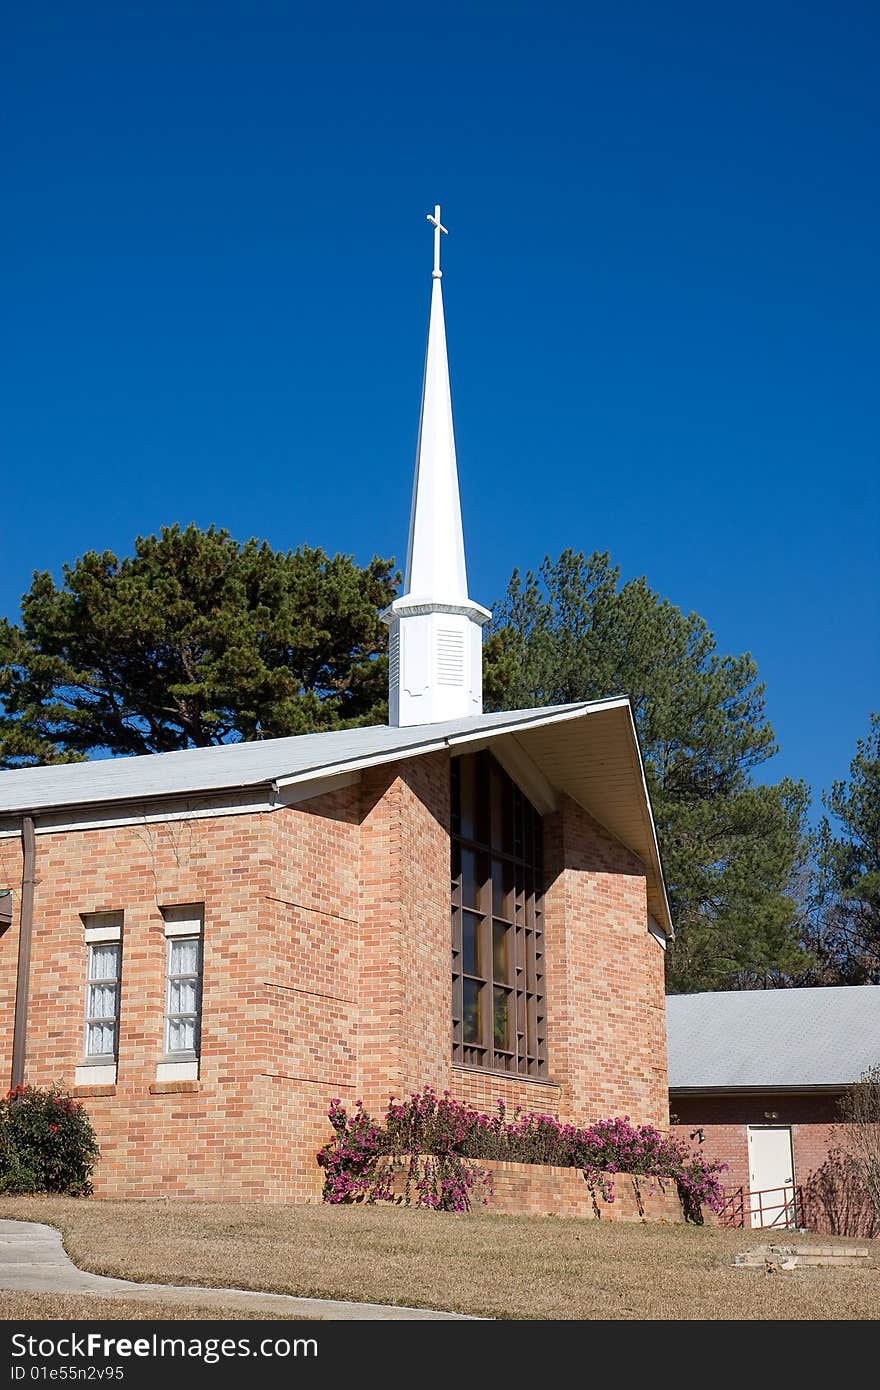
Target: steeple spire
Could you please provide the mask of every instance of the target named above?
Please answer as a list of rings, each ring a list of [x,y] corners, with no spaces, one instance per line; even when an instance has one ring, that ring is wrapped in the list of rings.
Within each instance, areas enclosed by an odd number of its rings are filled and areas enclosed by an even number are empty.
[[[428,219],[434,226],[434,262],[429,329],[423,384],[404,589],[405,594],[467,602],[467,583],[449,377],[440,265],[440,234],[448,230],[440,224],[440,205]]]
[[[448,233],[440,219],[440,205],[426,218],[434,227],[434,259],[429,327],[403,594],[381,615],[390,627],[389,698],[391,724],[400,725],[428,723],[482,712],[481,630],[492,614],[468,598],[465,558],[453,425],[440,268],[440,235]]]

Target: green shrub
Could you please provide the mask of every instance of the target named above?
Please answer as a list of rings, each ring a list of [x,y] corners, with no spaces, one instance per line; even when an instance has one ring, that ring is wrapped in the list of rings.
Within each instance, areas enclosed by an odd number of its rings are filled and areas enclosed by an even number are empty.
[[[0,1191],[19,1193],[28,1192],[52,1192],[76,1196],[87,1195],[92,1191],[91,1176],[100,1154],[93,1128],[85,1109],[58,1085],[43,1089],[29,1085],[14,1087],[0,1102]]]

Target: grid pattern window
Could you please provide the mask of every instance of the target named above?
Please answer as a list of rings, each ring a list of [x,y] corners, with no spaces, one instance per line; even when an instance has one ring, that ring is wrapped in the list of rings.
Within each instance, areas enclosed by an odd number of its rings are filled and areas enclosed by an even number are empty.
[[[107,941],[88,943],[86,1015],[85,1026],[84,1057],[89,1061],[115,1062],[117,1057],[121,966],[121,941]]]
[[[541,818],[522,791],[487,751],[452,759],[452,1021],[453,1061],[458,1064],[535,1077],[547,1076],[543,916],[543,830]]]

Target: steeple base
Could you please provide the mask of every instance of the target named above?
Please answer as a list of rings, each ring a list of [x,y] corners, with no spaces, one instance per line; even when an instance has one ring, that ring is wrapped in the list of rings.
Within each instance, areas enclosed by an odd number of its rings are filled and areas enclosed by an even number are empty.
[[[422,602],[406,596],[395,601],[380,617],[389,625],[389,725],[403,727],[440,722],[482,713],[482,627],[491,617],[489,611],[476,604]]]

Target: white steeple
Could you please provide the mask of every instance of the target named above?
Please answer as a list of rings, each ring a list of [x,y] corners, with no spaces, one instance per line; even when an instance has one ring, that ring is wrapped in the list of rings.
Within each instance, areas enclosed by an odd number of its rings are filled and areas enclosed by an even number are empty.
[[[389,723],[397,727],[436,722],[482,712],[482,626],[492,618],[489,611],[468,598],[441,284],[440,237],[444,233],[438,204],[427,220],[434,226],[434,261],[430,317],[403,594],[381,615],[389,627]]]

